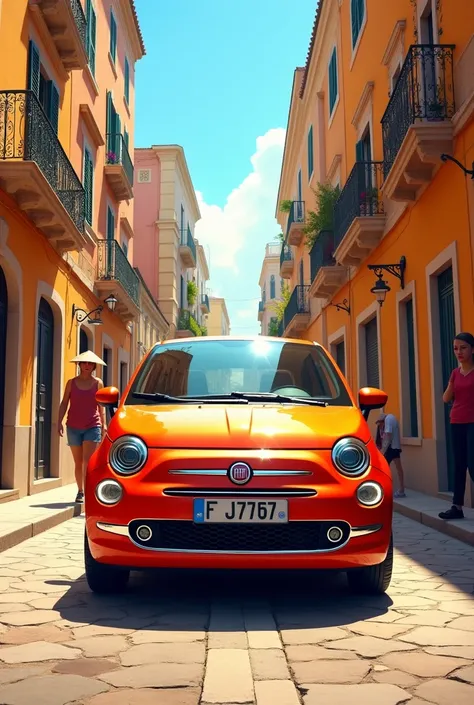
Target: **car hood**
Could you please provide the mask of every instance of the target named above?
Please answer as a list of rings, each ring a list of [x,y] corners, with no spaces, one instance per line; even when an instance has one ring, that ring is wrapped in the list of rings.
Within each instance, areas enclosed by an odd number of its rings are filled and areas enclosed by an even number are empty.
[[[314,406],[265,405],[237,405],[207,404],[200,406],[194,405],[120,406],[109,425],[108,435],[112,441],[125,433],[141,437],[149,447],[161,448],[216,449],[330,449],[336,440],[344,436],[356,436],[368,443],[371,437],[369,429],[359,409],[352,407],[330,406],[322,408]]]

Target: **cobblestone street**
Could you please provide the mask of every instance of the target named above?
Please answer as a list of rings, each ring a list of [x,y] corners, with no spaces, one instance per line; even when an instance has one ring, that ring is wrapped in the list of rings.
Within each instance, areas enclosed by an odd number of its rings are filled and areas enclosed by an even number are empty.
[[[367,705],[396,705],[408,701],[413,705],[471,705],[474,701],[474,549],[404,517],[395,516],[396,572],[387,597],[354,597],[347,591],[344,577],[297,574],[272,576],[205,574],[151,575],[133,574],[130,590],[121,596],[102,597],[91,594],[83,576],[83,517],[78,517],[0,554],[0,704],[5,705],[149,705],[179,705],[255,703],[259,705],[340,705],[359,700]]]

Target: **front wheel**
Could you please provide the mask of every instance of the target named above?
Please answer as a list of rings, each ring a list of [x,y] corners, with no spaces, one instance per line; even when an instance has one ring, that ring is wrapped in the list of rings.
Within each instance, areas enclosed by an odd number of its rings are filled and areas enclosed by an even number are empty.
[[[91,553],[88,541],[87,535],[85,532],[84,543],[84,552],[86,577],[89,587],[93,592],[103,594],[109,594],[123,591],[126,587],[129,579],[130,571],[128,570],[105,564],[101,564],[94,559]]]
[[[347,572],[349,586],[352,591],[361,594],[384,594],[390,585],[393,567],[393,536],[391,536],[389,547],[385,560],[379,564],[359,569],[355,569]]]

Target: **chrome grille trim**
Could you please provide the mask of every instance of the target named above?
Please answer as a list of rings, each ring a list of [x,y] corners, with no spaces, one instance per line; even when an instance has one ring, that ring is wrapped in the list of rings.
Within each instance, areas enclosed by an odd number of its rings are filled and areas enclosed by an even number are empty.
[[[227,490],[225,489],[220,490],[216,489],[207,490],[205,489],[175,489],[167,488],[163,490],[163,494],[167,496],[185,496],[202,497],[211,496],[236,497],[234,498],[245,497],[250,498],[254,496],[263,497],[312,497],[317,495],[317,491],[312,489],[304,490],[288,490],[282,489],[281,491],[241,489],[242,490],[232,489]]]
[[[169,474],[179,475],[210,476],[227,476],[228,472],[226,469],[179,469],[175,470],[168,470]],[[305,476],[312,475],[311,471],[295,470],[284,470],[280,471],[276,470],[253,470],[253,476],[258,477],[273,477],[296,476]]]

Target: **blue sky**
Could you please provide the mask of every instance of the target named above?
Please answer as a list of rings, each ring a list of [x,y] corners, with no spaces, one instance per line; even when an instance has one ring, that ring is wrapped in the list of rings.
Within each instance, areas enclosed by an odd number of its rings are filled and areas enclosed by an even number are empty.
[[[226,0],[177,0],[167,3],[150,0],[135,0],[148,55],[137,64],[136,87],[136,146],[174,142],[183,146],[203,217],[196,227],[196,235],[210,253],[212,294],[226,297],[233,333],[240,334],[260,332],[257,318],[258,282],[265,244],[279,232],[274,215],[287,115],[294,68],[304,64],[316,7],[316,0],[241,0],[237,3]]]

